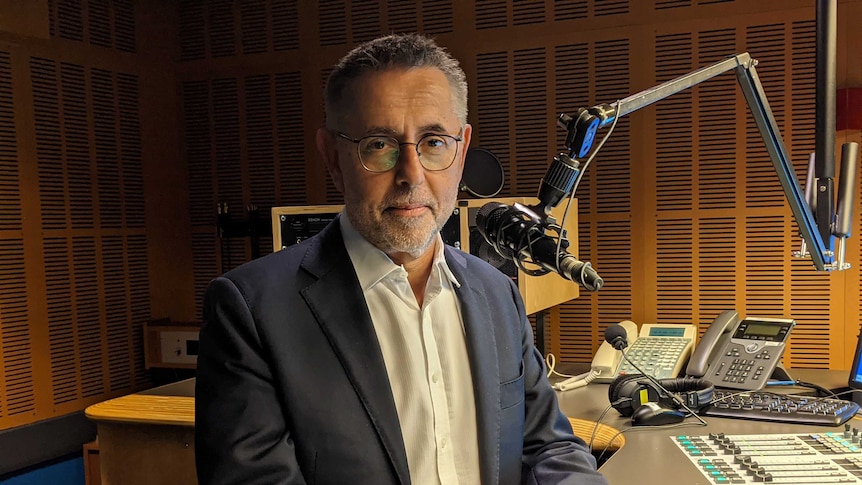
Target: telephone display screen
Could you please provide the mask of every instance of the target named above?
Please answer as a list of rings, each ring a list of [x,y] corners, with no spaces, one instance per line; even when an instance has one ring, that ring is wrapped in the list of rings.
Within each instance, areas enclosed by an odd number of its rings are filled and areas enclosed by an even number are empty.
[[[781,320],[777,319],[771,320],[745,318],[734,334],[734,338],[739,339],[755,340],[777,342],[783,342],[787,338],[794,323],[792,320]]]
[[[775,337],[779,333],[782,327],[781,325],[777,325],[761,323],[755,323],[753,322],[748,324],[744,334],[746,337],[753,336]]]
[[[685,328],[652,327],[649,332],[649,337],[685,337]]]

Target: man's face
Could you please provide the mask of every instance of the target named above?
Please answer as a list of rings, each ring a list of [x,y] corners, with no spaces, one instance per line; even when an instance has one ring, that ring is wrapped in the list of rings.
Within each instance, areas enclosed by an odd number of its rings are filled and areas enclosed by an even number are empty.
[[[318,145],[337,187],[345,195],[345,211],[351,223],[362,236],[399,263],[418,258],[430,248],[437,233],[453,212],[471,132],[470,124],[463,129],[452,166],[443,171],[427,171],[421,164],[414,144],[401,145],[397,165],[387,172],[375,173],[366,170],[359,161],[356,144],[324,130],[318,133]],[[354,139],[372,135],[394,136],[400,143],[414,143],[427,134],[458,135],[461,127],[454,108],[449,84],[444,74],[436,68],[414,68],[370,73],[353,82],[345,97],[352,100],[352,107],[335,123],[337,130]]]

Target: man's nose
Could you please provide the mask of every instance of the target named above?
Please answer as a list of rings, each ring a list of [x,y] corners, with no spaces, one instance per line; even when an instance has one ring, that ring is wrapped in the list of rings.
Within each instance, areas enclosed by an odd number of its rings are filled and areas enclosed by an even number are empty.
[[[411,186],[419,185],[424,182],[425,170],[421,163],[417,150],[413,144],[403,144],[399,154],[399,160],[396,169],[396,183]]]

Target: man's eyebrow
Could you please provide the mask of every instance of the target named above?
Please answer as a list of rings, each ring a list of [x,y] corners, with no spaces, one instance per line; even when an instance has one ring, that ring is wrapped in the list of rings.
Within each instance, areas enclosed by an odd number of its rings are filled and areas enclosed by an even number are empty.
[[[389,127],[379,126],[370,126],[365,132],[364,136],[379,134],[380,135],[385,135],[394,136],[398,134],[395,130]]]
[[[382,126],[370,126],[362,136],[377,135],[384,135],[396,137],[403,134],[390,127]],[[423,125],[417,129],[418,137],[428,133],[433,133],[444,134],[449,133],[443,125],[436,123],[431,123],[433,124]]]

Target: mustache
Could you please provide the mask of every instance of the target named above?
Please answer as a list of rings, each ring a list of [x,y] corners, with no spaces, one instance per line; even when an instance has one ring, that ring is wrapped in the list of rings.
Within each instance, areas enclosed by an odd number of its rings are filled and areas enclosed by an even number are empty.
[[[421,205],[432,207],[436,207],[436,200],[428,194],[424,194],[417,191],[412,191],[408,189],[398,193],[388,196],[383,200],[381,205],[385,208],[390,207]]]

